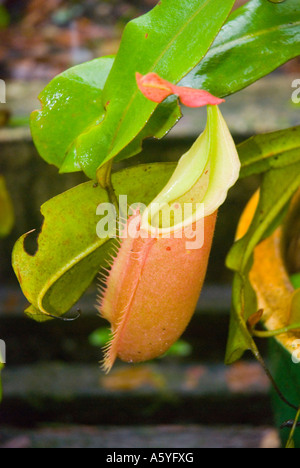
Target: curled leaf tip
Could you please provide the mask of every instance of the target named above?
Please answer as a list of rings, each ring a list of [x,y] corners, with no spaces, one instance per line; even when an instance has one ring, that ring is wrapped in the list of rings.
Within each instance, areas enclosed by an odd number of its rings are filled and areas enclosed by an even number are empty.
[[[149,73],[145,75],[141,75],[140,73],[136,73],[136,78],[139,89],[146,98],[156,103],[160,103],[168,97],[173,94],[178,96],[182,104],[188,107],[192,107],[194,108],[209,105],[218,105],[226,101],[216,97],[209,93],[208,91],[185,87],[175,85],[165,80],[155,73]]]
[[[186,87],[182,87],[176,86],[177,92],[173,94],[178,94],[180,99],[181,103],[188,107],[196,108],[208,105],[218,105],[226,101],[216,97],[204,90],[199,90],[191,88]]]
[[[164,80],[155,73],[150,73],[144,76],[139,73],[136,73],[136,78],[138,87],[144,96],[148,99],[154,102],[160,103],[173,93],[172,89],[171,84]]]

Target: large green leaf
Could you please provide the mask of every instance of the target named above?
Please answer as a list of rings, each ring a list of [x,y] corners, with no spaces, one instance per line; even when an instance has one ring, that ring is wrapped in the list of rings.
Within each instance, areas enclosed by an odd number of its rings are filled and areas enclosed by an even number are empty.
[[[60,169],[60,173],[75,172],[82,170],[77,160],[77,140],[80,135],[92,127],[97,125],[103,120],[105,112],[102,102],[102,93],[106,79],[114,61],[114,57],[103,57],[74,67],[59,75],[43,90],[39,97],[42,104],[42,109],[33,112],[30,120],[33,139],[40,154],[46,161],[55,165]],[[118,160],[133,156],[142,150],[142,143],[145,138],[150,137],[162,138],[181,117],[181,111],[175,96],[169,98],[159,105],[145,126],[138,135],[118,156]]]
[[[100,218],[96,213],[97,206],[101,203],[108,203],[107,193],[99,186],[95,187],[92,182],[86,182],[46,202],[41,208],[41,212],[44,217],[44,222],[37,241],[37,251],[33,256],[26,251],[26,240],[32,233],[27,233],[18,240],[13,250],[13,266],[25,296],[31,304],[26,313],[38,320],[46,320],[48,314],[59,316],[67,312],[85,291],[105,262],[109,249],[109,237],[100,240],[96,233],[96,228]],[[113,184],[117,195],[127,195],[129,204],[136,202],[149,203],[163,187],[170,177],[175,167],[173,163],[159,163],[151,165],[143,165],[123,170],[113,175]]]
[[[272,71],[292,58],[300,55],[300,0],[288,0],[278,5],[266,0],[251,0],[233,13],[221,30],[212,47],[202,62],[183,80],[182,84],[196,88],[205,89],[220,97],[232,94],[244,88]]]
[[[258,206],[255,215],[249,228],[245,236],[234,244],[227,258],[227,266],[235,272],[233,291],[231,322],[226,358],[228,364],[233,362],[241,357],[245,350],[250,349],[257,355],[257,348],[247,328],[247,321],[249,317],[257,312],[256,296],[249,281],[249,272],[251,268],[253,260],[253,253],[256,245],[273,232],[278,225],[287,206],[290,200],[300,185],[300,162],[282,168],[270,170],[264,174],[260,190],[260,197]]]
[[[77,150],[78,161],[85,173],[91,178],[95,178],[98,167],[118,154],[129,144],[144,127],[158,105],[148,100],[139,92],[135,77],[136,71],[145,74],[151,72],[156,72],[164,78],[175,83],[181,79],[203,58],[230,12],[235,0],[163,0],[152,10],[147,14],[131,22],[126,26],[120,48],[103,92],[103,102],[106,108],[106,114],[102,124],[81,135],[78,141]]]
[[[46,161],[59,167],[61,172],[73,172],[82,170],[76,158],[77,140],[80,134],[87,131],[91,127],[97,125],[103,120],[105,112],[102,102],[102,91],[114,60],[114,57],[104,57],[72,68],[57,76],[44,90],[39,96],[42,106],[42,110],[33,112],[31,118],[31,129],[34,142],[40,154]]]
[[[300,126],[295,127],[270,133],[254,136],[237,146],[242,166],[240,174],[240,179],[255,174],[265,172],[273,168],[280,168],[300,161]]]
[[[205,54],[233,2],[166,0],[148,14],[129,23],[125,31],[118,57],[106,84],[106,80],[113,63],[113,57],[105,57],[73,68],[54,79],[41,95],[43,110],[33,113],[31,126],[34,140],[41,155],[45,160],[58,166],[61,172],[71,172],[83,169],[90,177],[94,179],[97,166],[115,154],[120,161],[141,151],[143,139],[153,136],[160,138],[168,132],[181,116],[180,111],[174,96],[158,106],[144,98],[137,90],[134,76],[136,71],[144,73],[154,70],[175,83],[194,66]],[[300,53],[300,10],[298,0],[288,0],[281,4],[273,4],[265,0],[252,0],[232,14],[204,59],[196,68],[185,77],[181,84],[206,89],[219,96],[232,94],[271,72],[281,64]],[[105,118],[105,106],[108,112]]]

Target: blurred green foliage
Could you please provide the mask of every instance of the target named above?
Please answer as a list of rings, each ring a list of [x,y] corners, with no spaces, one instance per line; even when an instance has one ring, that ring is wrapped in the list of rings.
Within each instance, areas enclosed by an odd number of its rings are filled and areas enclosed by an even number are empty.
[[[0,4],[0,29],[3,29],[7,27],[10,23],[10,17],[9,13],[5,7],[5,6]]]
[[[300,273],[298,273],[296,274],[291,276],[291,281],[292,283],[295,288],[295,289],[299,289],[300,287]]]
[[[90,345],[97,347],[103,347],[107,345],[110,340],[111,334],[110,330],[105,327],[102,327],[97,329],[89,335],[89,338],[88,338]],[[192,354],[192,345],[185,340],[181,339],[174,343],[171,347],[162,357],[169,356],[182,357],[186,357]]]
[[[10,196],[7,190],[5,181],[4,177],[0,174],[0,239],[5,237],[9,235],[13,227],[14,223],[14,211],[12,201]]]

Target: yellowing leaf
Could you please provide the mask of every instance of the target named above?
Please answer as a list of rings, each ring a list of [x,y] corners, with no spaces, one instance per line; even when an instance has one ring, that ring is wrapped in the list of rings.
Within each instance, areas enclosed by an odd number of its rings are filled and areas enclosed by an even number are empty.
[[[258,302],[258,307],[264,311],[262,318],[266,328],[273,331],[281,329],[289,325],[295,324],[300,322],[300,290],[295,292],[294,288],[290,280],[284,257],[284,248],[285,242],[284,235],[285,229],[281,225],[273,234],[258,245],[254,251],[254,262],[249,275],[251,283],[256,293]],[[292,353],[294,351],[293,342],[299,336],[300,330],[294,331],[277,336],[277,340]],[[240,235],[244,229],[243,220],[246,224],[247,215],[251,213],[255,204],[255,197],[248,206],[242,218],[239,230]],[[296,207],[296,203],[294,202],[290,211],[287,219],[291,218]],[[294,199],[300,201],[300,190]]]

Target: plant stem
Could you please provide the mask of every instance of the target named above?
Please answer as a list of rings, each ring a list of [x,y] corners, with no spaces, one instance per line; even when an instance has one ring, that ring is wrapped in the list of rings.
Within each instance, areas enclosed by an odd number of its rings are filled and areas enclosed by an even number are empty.
[[[300,329],[300,323],[296,324],[293,324],[280,329],[268,331],[263,331],[257,330],[253,328],[251,331],[252,335],[259,338],[270,338],[275,337],[279,335],[284,334],[290,331],[295,331]]]
[[[251,350],[258,361],[261,365],[265,373],[269,379],[272,385],[278,396],[286,405],[295,410],[298,410],[298,406],[297,406],[293,404],[288,400],[286,398],[281,391],[278,386],[267,366],[264,360],[256,346],[256,344],[254,344],[254,349],[252,346]]]
[[[113,163],[112,159],[98,169],[97,174],[97,179],[99,184],[103,189],[107,191],[110,202],[113,204],[116,210],[118,217],[119,215],[119,204],[112,184],[111,177],[111,172]]]
[[[299,407],[291,430],[289,436],[286,446],[286,448],[294,448],[293,439],[294,434],[297,426],[300,415],[300,407]]]

